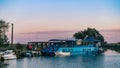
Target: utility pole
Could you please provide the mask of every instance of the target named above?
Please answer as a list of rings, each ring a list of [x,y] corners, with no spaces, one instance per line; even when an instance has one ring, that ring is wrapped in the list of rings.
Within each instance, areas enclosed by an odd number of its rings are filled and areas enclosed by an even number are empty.
[[[11,45],[13,45],[13,26],[14,26],[12,22],[11,26],[12,24],[11,35]]]

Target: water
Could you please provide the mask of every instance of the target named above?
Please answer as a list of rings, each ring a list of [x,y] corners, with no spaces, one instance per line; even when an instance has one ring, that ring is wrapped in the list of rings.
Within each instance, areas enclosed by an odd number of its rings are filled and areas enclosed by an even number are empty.
[[[89,56],[79,56],[81,55],[77,56],[73,56],[59,57],[44,57],[40,56],[42,57],[27,58],[26,58],[21,59],[13,60],[4,61],[10,65],[2,66],[2,68],[120,68],[120,54],[116,52],[109,50],[107,51],[109,52],[104,54],[106,55],[93,56],[95,55]]]

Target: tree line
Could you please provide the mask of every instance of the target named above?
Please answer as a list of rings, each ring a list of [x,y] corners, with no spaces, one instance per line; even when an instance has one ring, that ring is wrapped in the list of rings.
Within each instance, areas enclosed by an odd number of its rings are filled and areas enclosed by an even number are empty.
[[[4,20],[0,20],[0,47],[4,47],[8,45],[9,45],[9,41],[7,36],[6,33],[8,30],[9,26],[9,22],[5,22]]]

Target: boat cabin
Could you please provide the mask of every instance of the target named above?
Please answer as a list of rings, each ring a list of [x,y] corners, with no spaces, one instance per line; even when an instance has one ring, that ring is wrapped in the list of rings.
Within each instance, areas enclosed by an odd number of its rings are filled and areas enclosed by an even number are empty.
[[[70,47],[74,46],[76,41],[74,40],[68,40],[56,39],[52,39],[48,41],[34,42],[28,42],[27,49],[30,50],[34,50],[41,51],[43,49],[50,47]]]
[[[78,40],[76,41],[76,45],[81,46],[100,46],[101,42],[100,41],[95,39],[91,37],[88,37],[82,40]]]
[[[28,42],[27,49],[30,50],[40,51],[46,48],[53,47],[51,48],[55,47],[53,48],[62,47],[69,47],[82,46],[100,46],[100,43],[97,42],[101,42],[100,41],[90,37],[89,37],[87,38],[86,38],[82,40],[76,40],[78,41],[71,39],[73,40],[66,39],[68,40],[64,39],[51,39],[48,41],[34,42]]]

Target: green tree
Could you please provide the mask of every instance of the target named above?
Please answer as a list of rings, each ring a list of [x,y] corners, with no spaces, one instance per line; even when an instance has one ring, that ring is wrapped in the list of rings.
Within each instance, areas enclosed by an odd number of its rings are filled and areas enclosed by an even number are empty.
[[[22,51],[25,47],[25,46],[19,43],[18,42],[15,46],[17,47],[14,47],[18,50]]]
[[[92,37],[101,41],[102,42],[104,42],[104,37],[98,32],[100,31],[98,31],[94,28],[87,28],[87,31],[86,29],[83,31],[78,32],[73,35],[75,39],[84,39],[86,37]]]
[[[9,23],[2,20],[0,20],[0,47],[2,47],[3,45],[3,47],[7,45],[8,45],[9,42],[7,37],[6,32],[7,32],[9,27]]]

